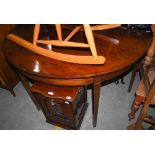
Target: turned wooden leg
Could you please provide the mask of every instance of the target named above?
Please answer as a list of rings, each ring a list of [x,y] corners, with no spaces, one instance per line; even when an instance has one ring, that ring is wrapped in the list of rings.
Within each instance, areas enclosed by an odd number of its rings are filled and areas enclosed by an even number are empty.
[[[133,103],[131,107],[131,111],[128,116],[129,116],[129,120],[134,119],[135,118],[135,114],[136,112],[139,108],[144,99],[144,97],[136,95],[136,96]]]
[[[97,123],[98,108],[99,104],[100,90],[101,82],[96,82],[93,84],[92,95],[92,106],[93,120],[93,127],[96,127]]]

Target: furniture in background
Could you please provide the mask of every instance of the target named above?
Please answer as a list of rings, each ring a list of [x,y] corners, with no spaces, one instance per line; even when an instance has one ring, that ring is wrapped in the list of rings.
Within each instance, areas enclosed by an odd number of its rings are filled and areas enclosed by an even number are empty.
[[[79,129],[86,111],[87,107],[87,92],[86,88],[77,86],[73,87],[67,87],[53,86],[36,82],[31,86],[31,90],[33,94],[41,108],[48,122],[55,125],[65,128],[70,129]]]
[[[137,32],[131,32],[119,27],[120,28],[111,29],[103,31],[97,31],[94,37],[95,42],[97,51],[100,56],[104,55],[107,60],[105,64],[97,65],[91,65],[71,63],[60,61],[40,55],[14,43],[6,38],[4,45],[5,52],[5,56],[10,64],[12,64],[20,73],[25,78],[23,83],[27,86],[26,88],[30,93],[30,88],[26,80],[27,78],[47,84],[55,85],[60,86],[77,86],[92,85],[92,110],[93,126],[95,127],[97,124],[97,119],[99,104],[100,91],[101,83],[104,85],[110,82],[115,80],[128,72],[140,59],[144,57],[145,52],[148,48],[151,41],[151,34],[144,31]],[[23,38],[28,41],[32,41],[34,25],[20,25],[11,33]],[[58,47],[53,46],[52,49],[57,52],[62,53],[76,54],[85,55],[88,53],[88,49],[78,48],[74,49]],[[74,41],[82,42],[86,39],[81,31],[74,37]],[[108,35],[110,38],[114,36],[119,42],[116,43],[112,41],[104,38]],[[52,38],[57,38],[57,33],[50,33]],[[67,29],[63,29],[63,34],[71,32]],[[46,37],[45,35],[41,37]]]
[[[132,73],[130,82],[128,90],[129,93],[131,91],[134,80],[137,72],[139,72],[140,76],[141,79],[143,66],[144,67],[152,64],[152,66],[155,62],[154,63],[155,49],[155,24],[152,24],[151,29],[153,33],[153,35],[151,43],[146,53],[146,57],[145,55],[144,61],[139,62],[136,66],[135,64],[135,66]],[[140,103],[141,105],[141,97],[136,96],[135,100],[134,101],[132,106],[131,111],[129,114],[129,119],[133,119],[135,115],[135,113],[139,108]]]
[[[132,74],[128,91],[130,92],[136,75],[137,71],[139,71],[141,79],[141,80],[137,88],[135,98],[133,103],[131,107],[131,111],[129,114],[129,118],[130,120],[135,118],[135,114],[136,112],[139,108],[142,103],[143,103],[143,106],[141,111],[139,115],[136,123],[129,126],[128,128],[131,129],[142,129],[141,126],[143,120],[148,120],[148,118],[146,115],[149,105],[154,103],[155,105],[155,95],[152,93],[155,93],[155,88],[154,84],[155,74],[155,64],[154,60],[155,52],[155,27],[154,23],[151,27],[153,34],[152,42],[151,42],[150,46],[147,51],[144,61],[141,62],[134,67]],[[152,120],[151,122],[153,122]]]
[[[4,88],[8,90],[12,93],[13,96],[15,96],[15,94],[13,90],[14,86],[18,83],[19,80],[15,72],[12,68],[7,62],[4,56],[3,51],[4,51],[3,48],[3,42],[6,36],[15,26],[16,25],[10,24],[0,24],[0,87]]]

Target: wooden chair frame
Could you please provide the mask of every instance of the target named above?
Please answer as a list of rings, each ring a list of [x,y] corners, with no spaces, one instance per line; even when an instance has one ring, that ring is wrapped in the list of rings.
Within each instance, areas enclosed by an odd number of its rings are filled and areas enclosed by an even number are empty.
[[[133,108],[132,113],[131,111],[131,115],[133,115],[134,116],[136,111],[138,110],[141,103],[142,102],[143,102],[143,105],[139,115],[137,119],[136,123],[129,125],[128,129],[143,129],[142,124],[143,121],[150,122],[148,123],[155,124],[155,117],[154,119],[151,115],[151,118],[148,114],[147,116],[148,109],[150,105],[155,105],[155,103],[151,100],[154,98],[155,92],[155,78],[152,83],[150,83],[148,75],[149,69],[148,70],[146,66],[145,68],[142,68],[142,72],[144,84],[144,87],[146,95],[145,97],[140,96],[138,97],[141,97],[140,102],[140,103],[138,103],[137,107]],[[135,105],[133,104],[133,106],[137,106]]]
[[[140,74],[140,78],[144,78],[144,69],[148,69],[146,68],[151,65],[152,63],[153,65],[153,58],[155,55],[155,24],[153,24],[152,23],[151,28],[153,35],[151,43],[146,53],[146,55],[143,62],[138,63],[134,68],[132,74],[128,90],[129,93],[131,91],[134,80],[136,76],[136,73],[139,72]],[[137,94],[131,108],[131,112],[129,113],[129,117],[130,121],[132,119],[134,119],[136,111],[138,110],[140,105],[144,98],[138,95]]]
[[[101,56],[98,56],[94,39],[92,31],[97,30],[103,30],[107,29],[114,28],[121,26],[120,24],[108,24],[91,26],[88,24],[83,24],[83,26],[76,26],[67,37],[63,40],[62,37],[62,31],[61,24],[55,24],[58,40],[38,40],[40,29],[40,24],[36,24],[34,28],[33,43],[28,42],[21,38],[15,35],[11,34],[8,35],[7,38],[28,49],[34,52],[47,57],[58,60],[75,63],[82,64],[104,64],[106,60],[105,57]],[[60,53],[50,50],[44,49],[36,45],[39,43],[40,44],[46,44],[56,46],[69,47],[73,47],[90,48],[90,49],[92,56],[88,56],[76,55],[66,54]],[[84,32],[88,43],[82,43],[68,41],[79,31],[81,30],[85,31]]]
[[[151,104],[151,101],[155,93],[155,80],[154,80],[148,93],[147,97],[144,102],[144,104],[142,108],[139,116],[135,124],[135,128],[133,129],[142,129],[142,126],[141,125],[143,121],[145,121],[155,125],[155,118],[153,117],[149,117],[151,116],[147,115],[148,109]]]

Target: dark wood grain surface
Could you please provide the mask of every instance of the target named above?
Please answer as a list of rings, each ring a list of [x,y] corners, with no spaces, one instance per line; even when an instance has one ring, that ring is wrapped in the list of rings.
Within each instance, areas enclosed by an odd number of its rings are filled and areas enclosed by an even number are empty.
[[[106,40],[95,37],[96,47],[97,45],[97,50],[99,55],[104,55],[107,60],[105,64],[101,65],[86,65],[74,64],[56,60],[47,58],[34,53],[18,45],[7,40],[4,46],[5,50],[5,54],[9,62],[18,68],[28,73],[40,76],[55,78],[78,78],[89,77],[106,74],[114,72],[123,69],[136,62],[139,58],[143,56],[145,52],[149,45],[151,39],[150,34],[143,31],[135,33],[119,28],[115,28],[117,29],[113,29],[105,31],[96,31],[96,33],[102,34],[118,39],[120,44],[116,45],[111,42],[106,41]],[[19,25],[14,33],[16,34],[24,38],[24,39],[32,41],[32,37],[33,31],[32,32],[33,25]],[[87,49],[75,48],[77,49],[63,48],[56,48],[55,46],[54,50],[65,53],[80,54],[87,55],[85,54],[90,54],[89,50]],[[85,39],[81,31],[74,39],[81,42]],[[40,71],[37,73],[33,71],[36,65],[36,63],[40,63],[39,64]],[[54,32],[49,34],[54,37]]]
[[[6,62],[3,51],[2,45],[6,35],[15,27],[15,25],[9,24],[0,24],[0,87],[4,88],[8,90],[12,93],[13,96],[15,96],[15,94],[13,90],[13,89],[18,82],[19,80],[15,72],[11,66]]]

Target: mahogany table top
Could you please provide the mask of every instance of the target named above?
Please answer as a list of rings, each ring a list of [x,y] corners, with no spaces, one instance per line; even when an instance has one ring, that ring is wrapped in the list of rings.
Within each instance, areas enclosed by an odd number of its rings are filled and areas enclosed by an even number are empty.
[[[68,78],[72,79],[73,78],[81,78],[92,77],[106,74],[121,70],[133,64],[142,57],[145,53],[150,43],[151,39],[151,33],[147,33],[144,31],[140,31],[134,32],[121,28],[115,28],[115,29],[100,31],[96,31],[95,39],[98,55],[103,55],[106,59],[106,63],[102,65],[85,65],[69,63],[52,59],[39,55],[28,50],[6,39],[4,45],[5,55],[9,63],[18,69],[32,75],[40,76],[44,77],[64,79]],[[18,25],[12,33],[16,34],[21,37],[32,42],[33,29],[33,25]],[[73,49],[74,48],[63,48],[53,47],[53,50],[60,52],[76,54],[88,55],[90,53],[88,49],[77,48]],[[109,37],[113,37],[119,41],[118,45],[110,41],[105,40],[104,37],[102,39],[102,35],[105,35]],[[81,32],[75,36],[74,40],[78,40],[80,42],[85,41],[84,37],[83,32]],[[55,32],[49,34],[53,37],[55,37]],[[36,65],[39,66],[39,70],[36,70]],[[66,32],[67,34],[67,29]]]

